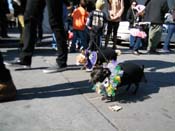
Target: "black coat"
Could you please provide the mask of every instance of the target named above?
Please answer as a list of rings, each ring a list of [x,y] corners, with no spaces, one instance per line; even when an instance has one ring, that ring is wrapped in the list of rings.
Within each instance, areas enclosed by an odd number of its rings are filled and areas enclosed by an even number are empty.
[[[146,6],[145,13],[144,21],[150,22],[156,24],[162,24],[164,22],[164,18],[165,14],[166,13],[170,10],[169,9],[168,5],[167,0],[158,0],[160,1],[156,0],[147,0],[145,1],[149,1]]]

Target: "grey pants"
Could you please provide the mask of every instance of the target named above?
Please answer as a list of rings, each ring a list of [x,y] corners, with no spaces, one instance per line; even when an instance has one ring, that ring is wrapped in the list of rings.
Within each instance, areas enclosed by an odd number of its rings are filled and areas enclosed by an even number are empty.
[[[152,24],[151,25],[149,29],[148,45],[148,46],[147,50],[150,51],[155,51],[156,50],[161,38],[162,30],[162,25]]]

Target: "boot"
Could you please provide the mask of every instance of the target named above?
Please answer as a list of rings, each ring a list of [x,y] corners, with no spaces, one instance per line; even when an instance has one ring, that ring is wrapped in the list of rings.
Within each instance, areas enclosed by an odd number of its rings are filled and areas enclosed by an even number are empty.
[[[6,82],[0,82],[0,102],[10,101],[15,99],[16,97],[16,95],[17,91],[15,86],[12,80],[13,79],[10,80]]]

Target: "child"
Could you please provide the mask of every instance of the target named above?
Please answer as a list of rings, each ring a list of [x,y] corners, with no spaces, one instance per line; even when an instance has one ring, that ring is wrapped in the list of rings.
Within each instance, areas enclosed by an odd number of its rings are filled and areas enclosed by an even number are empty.
[[[136,6],[132,7],[131,8],[128,12],[127,17],[130,23],[130,48],[132,49],[133,53],[133,54],[138,55],[140,54],[139,49],[142,44],[141,40],[145,38],[146,37],[146,33],[143,30],[141,25],[139,25],[139,22],[141,22],[142,17],[144,13],[145,6],[141,5],[136,5],[137,3],[138,2],[134,1],[132,2],[132,6],[134,5]]]
[[[70,49],[70,52],[76,52],[76,46],[75,48],[77,40],[81,39],[80,40],[80,47],[77,47],[81,49],[79,50],[83,49],[86,49],[87,47],[87,41],[86,26],[86,22],[89,15],[90,14],[86,11],[86,7],[87,1],[85,0],[80,0],[79,6],[75,9],[74,10],[72,14],[73,22],[73,33],[74,35]]]
[[[97,50],[97,46],[100,47],[101,45],[101,38],[103,31],[104,24],[106,23],[106,16],[104,12],[102,12],[102,10],[104,6],[105,3],[104,0],[97,0],[96,3],[96,9],[90,13],[87,23],[87,26],[90,31],[90,40],[88,49],[92,51],[96,51]]]

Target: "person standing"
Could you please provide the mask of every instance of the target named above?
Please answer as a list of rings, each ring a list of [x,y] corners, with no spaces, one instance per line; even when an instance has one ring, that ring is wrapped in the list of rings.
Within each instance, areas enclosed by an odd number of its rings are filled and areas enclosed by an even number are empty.
[[[79,41],[79,46],[78,44],[77,48],[80,48],[80,50],[85,49],[86,49],[88,45],[87,46],[87,41],[86,26],[86,22],[89,15],[89,14],[86,9],[87,1],[85,0],[80,0],[79,6],[75,9],[74,10],[72,14],[73,22],[73,35],[74,33],[72,43],[70,49],[70,51],[71,53],[76,52],[76,47],[77,41],[78,39]]]
[[[145,13],[144,21],[150,22],[151,23],[150,26],[148,36],[148,42],[147,53],[150,54],[158,54],[160,53],[156,51],[158,45],[160,41],[162,32],[162,25],[164,21],[165,12],[166,13],[167,13],[169,9],[168,6],[167,0],[159,0],[159,2],[156,1],[158,0],[146,0],[145,5],[146,6]]]
[[[87,22],[87,26],[89,30],[90,34],[90,38],[88,50],[93,51],[99,50],[97,49],[101,47],[101,39],[103,32],[104,24],[105,24],[107,19],[105,14],[102,10],[104,6],[105,3],[104,0],[97,0],[95,6],[96,4],[96,9],[93,11],[91,11]]]
[[[144,13],[145,6],[143,5],[137,5],[137,1],[132,1],[131,6],[131,7],[128,11],[127,17],[129,22],[130,22],[130,49],[132,49],[132,53],[136,55],[139,55],[140,54],[139,49],[142,45],[142,38],[143,40],[146,36],[146,34],[143,30],[143,27],[138,23],[142,21],[142,17]]]
[[[49,19],[49,20],[51,27],[52,30],[55,35],[57,43],[57,48],[58,48],[57,52],[56,65],[48,68],[42,71],[45,73],[49,73],[62,71],[66,70],[67,64],[67,60],[68,50],[66,33],[64,28],[64,24],[62,19],[63,11],[63,0],[46,0],[46,4],[48,9]],[[38,16],[40,15],[38,9],[42,9],[39,7],[42,6],[42,2],[45,2],[42,0],[27,0],[26,11],[25,9],[24,18],[25,23],[24,36],[24,47],[23,47],[18,60],[10,63],[13,66],[19,66],[23,68],[30,68],[30,67],[32,63],[32,58],[34,50],[36,38],[36,28],[38,20]]]
[[[174,32],[175,34],[175,4],[174,2],[174,7],[172,8],[170,8],[170,12],[169,12],[167,17],[169,18],[166,18],[170,20],[167,21],[168,29],[168,33],[166,37],[165,36],[164,46],[163,44],[163,49],[160,51],[163,53],[170,53],[171,51],[169,45],[170,45],[170,41],[173,35]]]
[[[109,40],[110,36],[112,33],[113,30],[113,46],[114,50],[116,48],[117,40],[117,33],[119,25],[120,20],[124,10],[124,4],[123,0],[108,0],[108,6],[109,4],[108,11],[109,16],[108,18],[107,33],[107,34],[105,38],[105,48],[107,47]]]
[[[132,2],[131,0],[131,5],[127,13],[126,19],[129,21],[129,27],[130,29],[134,27],[134,25],[136,22],[136,10],[134,8],[136,7],[137,3],[137,2],[138,1],[134,0]],[[131,34],[130,37],[130,46],[129,44],[130,49],[133,49],[135,39]]]
[[[173,35],[174,32],[175,34],[175,20],[170,23],[168,23],[168,33],[166,37],[165,38],[164,45],[163,46],[163,50],[162,48],[161,52],[166,53],[170,53],[171,51],[169,45],[170,45],[170,41]],[[175,13],[175,8],[174,10],[173,8],[174,11],[171,11]]]

